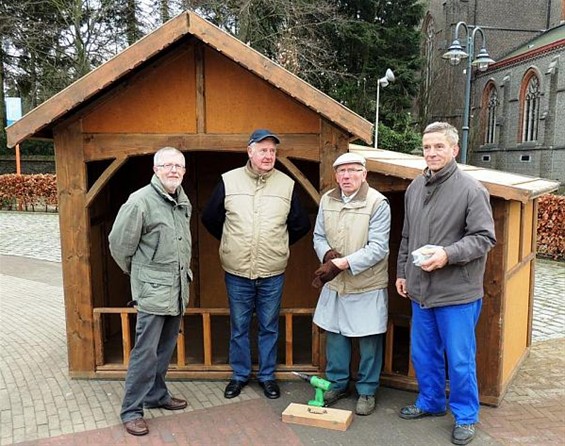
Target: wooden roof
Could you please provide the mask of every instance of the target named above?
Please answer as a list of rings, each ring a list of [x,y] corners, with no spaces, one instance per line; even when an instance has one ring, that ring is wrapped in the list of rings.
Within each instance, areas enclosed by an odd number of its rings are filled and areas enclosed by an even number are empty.
[[[540,178],[532,177],[469,165],[460,164],[459,167],[484,184],[491,195],[505,199],[518,201],[525,203],[542,195],[557,190],[560,184],[559,182]],[[368,171],[390,176],[411,180],[421,174],[426,165],[423,157],[357,145],[351,143],[349,147],[350,152],[358,153],[366,158]]]
[[[31,111],[7,128],[8,146],[12,147],[28,138],[52,138],[52,129],[55,124],[69,115],[80,106],[107,90],[119,80],[137,69],[145,62],[186,36],[193,36],[226,56],[345,130],[351,135],[351,139],[360,139],[368,143],[372,141],[373,125],[366,120],[242,42],[192,12],[183,12],[60,92]]]

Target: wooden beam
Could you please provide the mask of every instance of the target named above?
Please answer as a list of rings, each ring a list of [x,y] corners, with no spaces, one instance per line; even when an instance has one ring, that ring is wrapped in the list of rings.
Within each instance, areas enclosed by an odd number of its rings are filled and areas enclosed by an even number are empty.
[[[85,206],[90,207],[93,201],[102,189],[112,177],[117,170],[128,160],[128,156],[123,156],[115,159],[110,166],[109,165],[96,181],[90,189],[86,195]]]
[[[186,341],[185,330],[184,317],[182,317],[180,323],[179,334],[177,338],[177,366],[180,367],[184,366],[186,363],[186,353],[185,339]]]
[[[285,156],[281,156],[277,156],[277,160],[286,167],[289,172],[307,192],[310,195],[314,202],[319,204],[320,199],[320,195],[316,188],[312,184],[308,179],[298,168],[294,163]]]
[[[130,354],[132,347],[130,331],[130,327],[129,314],[127,313],[122,313],[121,316],[122,340],[123,362],[124,366],[128,366],[130,357]]]
[[[103,326],[101,318],[101,313],[94,313],[93,316],[94,331],[95,347],[95,362],[96,366],[100,366],[104,364],[103,331]]]
[[[212,366],[212,345],[211,322],[210,313],[202,313],[203,327],[203,339],[204,361],[204,366]]]
[[[322,125],[319,145],[320,151],[319,160],[320,158],[320,191],[322,194],[336,185],[335,180],[335,174],[332,165],[336,158],[340,155],[348,151],[349,145],[345,134],[337,129],[336,127],[326,120],[322,120]]]
[[[87,174],[82,147],[83,142],[80,122],[76,122],[62,128],[55,128],[55,151],[61,239],[61,248],[65,306],[69,372],[91,372],[95,370],[95,362],[92,285],[90,261],[90,222],[88,209],[85,205],[87,189]]]
[[[293,321],[292,314],[288,313],[285,316],[285,363],[288,367],[293,365]]]
[[[196,93],[196,109],[197,131],[199,134],[206,133],[206,121],[205,92],[205,74],[204,51],[204,46],[199,42],[195,44]]]
[[[217,151],[240,152],[246,151],[249,134],[241,134],[129,134],[84,133],[84,149],[86,161],[93,161],[117,158],[121,156],[133,156],[154,154],[158,150],[165,146],[173,146],[182,151]],[[281,143],[277,150],[278,155],[294,158],[315,161],[319,161],[319,134],[279,134]]]

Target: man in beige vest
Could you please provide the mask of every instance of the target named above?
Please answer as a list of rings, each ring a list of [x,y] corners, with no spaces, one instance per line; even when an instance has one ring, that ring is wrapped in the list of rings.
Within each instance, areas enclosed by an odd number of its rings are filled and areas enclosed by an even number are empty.
[[[327,406],[349,394],[351,351],[352,338],[358,338],[360,358],[356,389],[359,396],[356,408],[357,415],[370,415],[375,409],[375,394],[378,387],[382,364],[384,334],[387,326],[388,301],[387,297],[389,240],[391,213],[387,198],[366,183],[365,157],[351,153],[346,153],[337,158],[333,165],[338,186],[328,192],[322,197],[314,231],[314,248],[323,265],[316,271],[313,285],[317,287],[323,286],[314,316],[314,323],[326,331],[326,353],[327,359],[326,376],[332,383],[331,389],[325,393],[324,398]]]
[[[258,325],[258,339],[259,369],[257,377],[266,397],[273,399],[280,397],[280,390],[275,379],[277,357],[278,325],[285,270],[289,256],[289,245],[297,241],[310,230],[311,225],[307,215],[300,204],[294,182],[290,177],[274,168],[276,157],[276,146],[280,142],[278,136],[266,129],[258,129],[251,134],[247,149],[249,160],[245,166],[226,172],[212,194],[202,214],[202,222],[209,232],[221,241],[219,251],[221,264],[225,272],[225,281],[229,301],[231,334],[229,357],[233,375],[224,392],[225,399],[238,396],[251,377],[252,367],[249,334],[252,315],[256,313]]]

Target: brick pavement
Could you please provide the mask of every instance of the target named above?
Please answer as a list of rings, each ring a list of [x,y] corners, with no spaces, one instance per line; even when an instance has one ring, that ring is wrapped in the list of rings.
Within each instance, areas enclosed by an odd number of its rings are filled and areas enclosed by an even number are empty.
[[[407,422],[398,418],[396,413],[402,405],[413,400],[414,393],[382,388],[377,395],[377,412],[369,417],[356,417],[347,433],[280,423],[280,415],[288,403],[305,401],[311,397],[311,389],[304,383],[282,383],[283,396],[278,400],[265,400],[256,384],[246,387],[241,396],[233,400],[225,400],[222,395],[225,383],[209,381],[171,382],[172,393],[187,397],[190,406],[176,414],[161,410],[146,411],[152,434],[138,439],[125,434],[117,416],[123,390],[123,381],[72,380],[67,377],[66,345],[58,236],[58,217],[54,214],[0,213],[0,305],[0,446],[18,443],[29,445],[58,444],[62,445],[81,444],[199,444],[268,445],[272,444],[335,445],[448,445],[452,416]],[[483,407],[476,445],[554,444],[565,438],[564,358],[565,348],[565,299],[563,295],[565,272],[563,264],[539,260],[537,264],[532,350],[499,408]],[[351,410],[355,404],[354,397],[340,402],[338,407]]]

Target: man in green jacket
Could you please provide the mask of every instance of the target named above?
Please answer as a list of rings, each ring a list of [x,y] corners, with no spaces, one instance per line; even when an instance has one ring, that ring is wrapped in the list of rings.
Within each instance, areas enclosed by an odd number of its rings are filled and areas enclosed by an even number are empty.
[[[190,267],[192,242],[190,230],[191,204],[181,185],[186,168],[184,155],[174,147],[164,147],[154,155],[154,175],[148,185],[133,193],[119,211],[109,236],[110,251],[113,258],[123,271],[130,276],[132,298],[137,308],[136,339],[130,358],[125,385],[125,393],[121,411],[121,418],[128,433],[138,436],[147,434],[149,430],[143,417],[145,408],[161,408],[169,410],[179,410],[187,407],[187,401],[170,396],[165,381],[165,377],[176,343],[183,314],[189,299],[189,282],[193,279]]]

